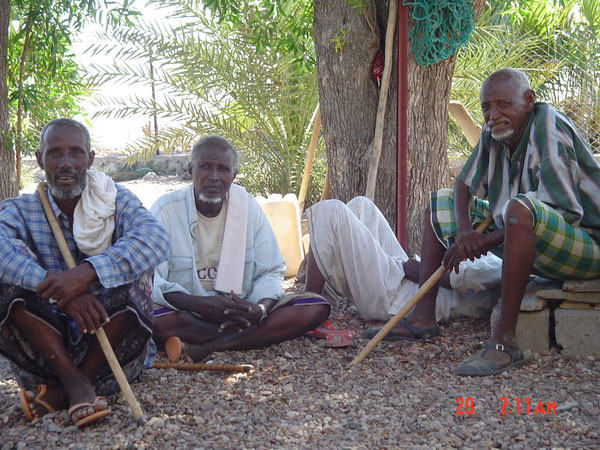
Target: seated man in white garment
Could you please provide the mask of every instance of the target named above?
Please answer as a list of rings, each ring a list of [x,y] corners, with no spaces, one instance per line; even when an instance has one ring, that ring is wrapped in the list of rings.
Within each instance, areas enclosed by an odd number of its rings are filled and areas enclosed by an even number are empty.
[[[387,320],[398,312],[419,289],[419,262],[408,258],[382,214],[370,200],[364,197],[357,197],[346,204],[338,200],[326,200],[318,203],[307,210],[310,238],[310,248],[307,259],[305,290],[321,293],[327,282],[329,294],[349,297],[365,320]],[[500,295],[501,260],[491,253],[473,262],[467,261],[461,264],[459,273],[446,273],[442,279],[436,305],[436,317],[438,321],[448,320],[461,316],[482,317],[489,316]],[[434,337],[440,333],[437,326],[430,329],[412,331],[416,338]],[[365,336],[371,338],[380,330],[377,326],[365,330]],[[387,340],[405,339],[392,331],[386,336]]]
[[[156,268],[154,339],[159,349],[174,338],[188,344],[187,354],[196,361],[215,351],[253,349],[267,346],[302,335],[327,319],[331,307],[321,295],[307,293],[284,296],[281,286],[285,270],[285,265],[272,230],[258,203],[243,187],[232,183],[237,173],[238,155],[230,141],[218,136],[203,137],[193,146],[190,167],[193,185],[160,197],[150,210],[166,228],[171,245],[168,260]]]

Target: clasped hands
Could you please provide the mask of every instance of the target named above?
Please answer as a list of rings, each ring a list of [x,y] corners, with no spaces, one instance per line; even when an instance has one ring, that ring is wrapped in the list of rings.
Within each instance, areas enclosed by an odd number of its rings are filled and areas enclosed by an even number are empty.
[[[211,301],[212,305],[211,312],[204,310],[202,315],[207,319],[215,323],[219,323],[219,333],[227,330],[241,332],[243,329],[259,323],[262,316],[262,309],[256,304],[240,298],[232,291],[228,297],[213,296]]]
[[[86,262],[76,267],[59,273],[47,273],[45,279],[37,286],[37,294],[47,300],[51,298],[57,301],[56,308],[65,312],[74,320],[83,333],[92,333],[96,329],[109,322],[108,316],[101,302],[93,295],[85,290],[96,277],[95,270],[90,263]]]

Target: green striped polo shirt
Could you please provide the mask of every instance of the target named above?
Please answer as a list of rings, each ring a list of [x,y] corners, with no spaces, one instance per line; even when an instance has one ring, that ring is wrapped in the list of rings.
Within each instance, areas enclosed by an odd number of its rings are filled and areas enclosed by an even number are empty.
[[[502,211],[508,200],[520,193],[538,199],[554,209],[572,226],[585,228],[597,242],[600,238],[600,166],[596,161],[590,148],[569,118],[545,103],[536,103],[532,110],[527,127],[511,158],[509,146],[492,138],[490,128],[484,123],[479,141],[457,178],[468,186],[471,194],[482,199],[488,198],[495,222],[499,227],[503,226]]]

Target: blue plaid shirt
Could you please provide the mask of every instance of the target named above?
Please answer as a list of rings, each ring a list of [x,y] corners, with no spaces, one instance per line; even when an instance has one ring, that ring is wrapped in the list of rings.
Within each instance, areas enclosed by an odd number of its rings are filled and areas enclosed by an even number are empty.
[[[104,288],[112,288],[132,282],[144,272],[153,268],[166,259],[169,248],[166,231],[160,224],[142,205],[138,198],[125,188],[117,184],[117,193],[115,209],[115,228],[112,241],[113,245],[98,255],[90,257],[80,252],[75,242],[68,217],[58,207],[50,195],[49,200],[60,225],[71,252],[77,264],[87,261],[93,265],[99,280],[87,289],[96,295]],[[55,273],[68,270],[36,194],[24,194],[19,197],[9,198],[3,201],[0,207],[0,283],[16,285],[35,292],[39,283],[43,281],[47,272]]]

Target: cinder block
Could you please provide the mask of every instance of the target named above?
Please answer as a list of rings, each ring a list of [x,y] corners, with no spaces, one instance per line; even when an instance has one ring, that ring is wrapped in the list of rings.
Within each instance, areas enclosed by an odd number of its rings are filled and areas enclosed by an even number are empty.
[[[556,339],[557,343],[563,347],[561,354],[568,356],[600,356],[600,341],[599,337],[600,323],[600,311],[593,309],[559,309],[554,312]]]
[[[550,346],[550,339],[549,335],[550,323],[549,324],[550,311],[548,307],[540,311],[534,311],[530,312],[520,311],[516,329],[516,337],[517,343],[522,350],[529,349],[534,352],[545,352],[549,350]],[[492,312],[491,319],[491,329],[493,330],[500,317],[501,300],[500,300]]]
[[[550,339],[549,335],[550,323],[549,324],[550,311],[548,307],[540,311],[530,312],[520,312],[516,329],[516,339],[519,346],[522,350],[529,349],[534,352],[540,353],[548,351],[550,347]]]

